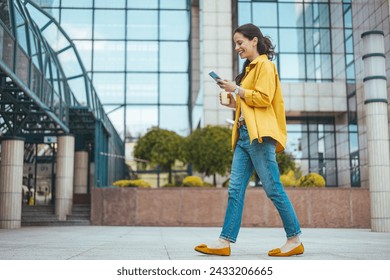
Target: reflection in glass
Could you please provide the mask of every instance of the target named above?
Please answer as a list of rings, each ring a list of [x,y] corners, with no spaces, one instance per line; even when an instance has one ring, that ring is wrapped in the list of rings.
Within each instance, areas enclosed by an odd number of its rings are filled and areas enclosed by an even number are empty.
[[[70,48],[58,54],[58,57],[61,63],[63,69],[67,77],[70,77],[82,74],[82,70],[80,66],[79,62],[73,48]]]
[[[92,1],[94,0],[81,0],[83,1],[77,0],[61,0],[61,6],[64,7],[87,7],[91,8],[92,6]],[[53,2],[57,2],[60,0],[56,0]],[[58,5],[59,4],[55,5],[58,6]]]
[[[279,30],[280,34],[280,48],[279,48],[281,52],[304,52],[303,44],[300,42],[304,42],[304,38],[303,33],[301,30],[291,29],[280,28]]]
[[[70,37],[72,39],[92,39],[92,10],[86,9],[61,9],[61,26]]]
[[[189,134],[189,127],[188,122],[189,124],[188,107],[186,106],[160,106],[160,127],[165,129],[172,130],[176,132],[181,136],[185,136]]]
[[[302,4],[296,3],[282,3],[284,4],[279,4],[279,26],[284,27],[303,27],[303,8]]]
[[[239,26],[244,24],[252,22],[251,17],[251,4],[249,3],[238,2],[238,24]]]
[[[158,0],[127,0],[127,8],[131,8],[146,9],[157,9],[158,7]]]
[[[81,59],[86,71],[91,71],[91,67],[92,67],[91,63],[92,57],[92,42],[90,41],[79,41],[75,40],[73,41]]]
[[[156,106],[126,106],[126,133],[127,133],[126,137],[140,137],[146,133],[150,128],[158,126],[158,110],[156,110]]]
[[[157,71],[158,63],[158,43],[153,41],[149,42],[145,41],[128,41],[127,44],[127,71]]]
[[[83,77],[79,77],[81,78],[77,78],[68,80],[68,83],[76,98],[76,99],[80,104],[81,105],[88,106],[88,101],[85,88],[85,81]]]
[[[152,39],[156,40],[158,37],[158,12],[154,10],[129,10],[127,13],[127,39],[134,39],[138,40],[145,39]]]
[[[122,73],[95,73],[93,76],[93,83],[96,90],[99,94],[100,100],[103,104],[124,104],[124,98],[123,94],[124,90],[124,77]]]
[[[124,71],[125,46],[124,42],[118,41],[94,41],[94,55],[93,59],[94,67],[93,71]]]
[[[160,71],[169,72],[169,71],[174,72],[188,72],[189,54],[188,42],[160,42]],[[176,63],[171,63],[174,61]]]
[[[277,4],[275,3],[254,3],[252,4],[253,8],[253,13],[252,11],[253,19],[253,23],[261,28],[264,27],[276,27],[277,25]]]
[[[278,59],[279,59],[280,74],[283,79],[305,79],[305,57],[304,55],[294,54],[280,54]]]
[[[189,83],[188,78],[188,73],[179,74],[175,73],[176,74],[168,74],[162,73],[160,76],[160,104],[187,104],[188,102]]]
[[[125,35],[125,14],[124,10],[95,10],[95,14],[94,35],[95,39],[123,39]]]
[[[189,1],[177,0],[171,0],[167,1],[160,1],[160,8],[163,9],[187,9],[187,2]]]
[[[120,8],[124,9],[126,4],[124,0],[109,0],[111,1],[103,0],[94,0],[94,4],[96,8]]]
[[[122,140],[124,140],[125,127],[124,108],[125,107],[119,106],[103,106],[104,110],[110,119],[112,123],[119,135]]]
[[[127,75],[126,98],[126,104],[158,104],[158,73],[132,73]]]
[[[159,23],[160,30],[160,40],[189,40],[189,16],[188,11],[160,11],[160,25]]]

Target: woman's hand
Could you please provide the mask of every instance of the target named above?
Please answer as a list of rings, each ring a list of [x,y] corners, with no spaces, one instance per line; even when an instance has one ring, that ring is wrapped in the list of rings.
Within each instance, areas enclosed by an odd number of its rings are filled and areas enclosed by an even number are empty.
[[[219,98],[220,104],[229,108],[235,109],[236,107],[236,102],[234,96],[233,97],[232,93],[228,92],[228,96],[230,100],[230,103],[226,105],[227,104],[222,104],[222,100],[221,93],[219,93]]]
[[[218,79],[217,83],[220,88],[228,92],[234,92],[234,91],[237,87],[237,86],[234,82],[226,80]]]

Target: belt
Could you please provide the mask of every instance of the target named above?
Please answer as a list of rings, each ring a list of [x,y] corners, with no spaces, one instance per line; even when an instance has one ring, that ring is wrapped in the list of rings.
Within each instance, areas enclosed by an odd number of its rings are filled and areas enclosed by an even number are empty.
[[[244,125],[246,125],[246,124],[245,120],[239,120],[237,123],[237,128],[239,128]]]

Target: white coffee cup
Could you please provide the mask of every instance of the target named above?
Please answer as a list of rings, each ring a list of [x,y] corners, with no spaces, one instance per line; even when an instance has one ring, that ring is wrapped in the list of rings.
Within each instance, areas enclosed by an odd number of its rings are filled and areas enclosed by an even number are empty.
[[[229,93],[225,91],[221,91],[220,93],[221,99],[221,104],[224,105],[228,105],[230,104],[230,100]]]

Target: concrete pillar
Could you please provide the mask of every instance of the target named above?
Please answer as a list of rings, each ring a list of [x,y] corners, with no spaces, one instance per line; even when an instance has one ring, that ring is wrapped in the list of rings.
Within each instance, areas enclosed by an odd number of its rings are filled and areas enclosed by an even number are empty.
[[[388,126],[388,113],[387,108],[388,104],[386,78],[384,40],[384,33],[381,31],[369,31],[362,34],[363,43],[364,79],[364,102],[365,106],[368,149],[368,163],[371,209],[371,230],[379,232],[390,232],[390,156]]]
[[[22,196],[23,164],[24,158],[24,139],[20,138],[3,138],[1,142],[1,156],[0,179],[0,228],[5,229],[14,229],[22,227],[21,226]]]
[[[72,213],[73,191],[74,163],[74,154],[75,141],[74,136],[70,135],[66,135],[62,136],[58,136],[57,148],[56,171],[56,192],[55,209],[55,213],[58,217],[60,221],[65,221],[68,215]]]
[[[86,194],[88,189],[88,152],[86,151],[77,151],[76,153],[75,151],[74,170],[74,193],[77,194]]]
[[[226,119],[233,120],[233,114],[232,110],[219,104],[219,100],[218,95],[221,90],[213,79],[207,74],[211,71],[214,71],[223,79],[233,80],[238,73],[233,73],[233,58],[232,9],[232,0],[208,1],[204,0],[200,2],[201,4],[201,28],[200,41],[203,46],[201,56],[203,59],[200,66],[202,73],[201,81],[203,89],[203,121],[204,125],[227,125]]]

